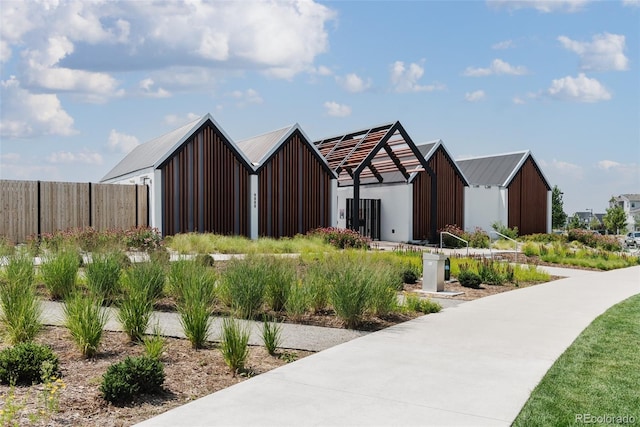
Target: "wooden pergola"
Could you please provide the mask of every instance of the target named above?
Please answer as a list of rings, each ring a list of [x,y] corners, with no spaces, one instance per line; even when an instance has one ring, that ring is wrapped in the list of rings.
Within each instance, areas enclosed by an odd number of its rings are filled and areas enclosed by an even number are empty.
[[[404,182],[408,182],[412,174],[425,170],[431,179],[431,202],[430,206],[431,228],[431,238],[435,237],[436,233],[437,197],[437,180],[436,175],[400,123],[396,122],[333,137],[318,141],[314,143],[338,177],[338,186],[344,186],[353,185],[352,228],[357,231],[360,225],[359,213],[357,208],[360,200],[360,184]]]

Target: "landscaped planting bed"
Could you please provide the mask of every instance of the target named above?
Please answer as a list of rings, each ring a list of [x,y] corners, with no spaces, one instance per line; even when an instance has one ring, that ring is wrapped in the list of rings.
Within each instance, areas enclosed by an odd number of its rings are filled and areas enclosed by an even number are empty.
[[[439,305],[411,294],[421,286],[415,282],[422,275],[422,252],[401,248],[392,252],[338,248],[366,247],[369,242],[350,232],[326,228],[306,237],[252,242],[245,239],[206,235],[177,236],[164,243],[154,230],[140,228],[123,232],[98,233],[92,230],[81,230],[44,236],[41,243],[32,240],[24,251],[3,244],[0,252],[10,260],[0,275],[0,302],[6,313],[1,319],[4,340],[0,350],[29,339],[50,347],[59,359],[60,373],[47,368],[42,383],[24,386],[0,385],[0,420],[1,424],[70,425],[128,425],[310,354],[303,351],[280,350],[276,340],[265,347],[247,347],[245,332],[231,320],[226,321],[223,343],[208,342],[210,315],[270,322],[291,322],[338,328],[381,329],[440,309]],[[477,289],[464,288],[464,299],[473,299],[545,281],[533,269],[505,273],[512,278],[496,285],[483,284]],[[187,340],[144,335],[152,310],[175,311],[180,317]],[[34,316],[38,298],[58,300],[65,305],[66,327],[41,327]],[[103,306],[119,307],[118,318],[125,332],[103,332]],[[249,253],[245,258],[213,262],[208,252]],[[191,258],[170,262],[167,242],[172,252],[189,254]],[[43,261],[35,270],[30,262],[35,254]],[[115,402],[120,394],[134,396],[131,401]],[[405,292],[404,304],[397,303],[400,292]],[[275,256],[284,253],[299,253],[296,257]],[[447,284],[447,290],[460,285]],[[452,265],[454,276],[459,265]],[[124,255],[134,249],[135,256]]]

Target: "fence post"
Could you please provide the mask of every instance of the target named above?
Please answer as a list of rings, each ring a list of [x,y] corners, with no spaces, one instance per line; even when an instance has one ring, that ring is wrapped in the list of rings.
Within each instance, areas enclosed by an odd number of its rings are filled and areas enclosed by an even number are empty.
[[[89,227],[93,227],[93,217],[92,219],[93,212],[93,208],[92,203],[93,205],[92,196],[92,184],[90,181],[88,184],[88,196],[89,214],[88,212],[89,217],[88,221]]]
[[[38,180],[37,183],[37,235],[38,241],[41,241],[41,181]]]

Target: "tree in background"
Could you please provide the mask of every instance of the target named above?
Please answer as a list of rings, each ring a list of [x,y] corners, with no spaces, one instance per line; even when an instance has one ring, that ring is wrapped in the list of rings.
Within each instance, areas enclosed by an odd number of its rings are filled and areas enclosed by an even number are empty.
[[[585,224],[577,214],[574,214],[569,220],[567,227],[569,229],[584,229],[586,228]]]
[[[615,203],[615,198],[612,197],[610,201],[610,207],[606,211],[606,213],[603,218],[603,221],[606,228],[610,233],[618,234],[622,234],[626,232],[626,215],[623,208],[619,205]]]
[[[563,209],[563,194],[557,185],[554,185],[552,192],[552,229],[564,229],[567,221],[567,215]]]

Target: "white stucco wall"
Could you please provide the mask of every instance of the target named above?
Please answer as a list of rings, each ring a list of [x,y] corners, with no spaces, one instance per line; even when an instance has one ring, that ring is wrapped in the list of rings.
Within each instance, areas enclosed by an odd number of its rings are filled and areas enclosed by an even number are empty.
[[[360,199],[381,199],[380,226],[380,239],[385,241],[402,242],[406,242],[412,239],[412,189],[411,185],[403,184],[389,184],[385,185],[369,185],[360,187]],[[346,228],[347,220],[346,200],[353,197],[353,187],[339,187],[337,190],[337,208],[338,214],[336,223],[337,227]]]
[[[464,188],[464,222],[466,231],[473,232],[477,226],[487,232],[492,230],[491,224],[497,221],[499,221],[506,225],[508,224],[508,189],[497,186],[492,186],[488,187],[482,186],[470,186]]]

